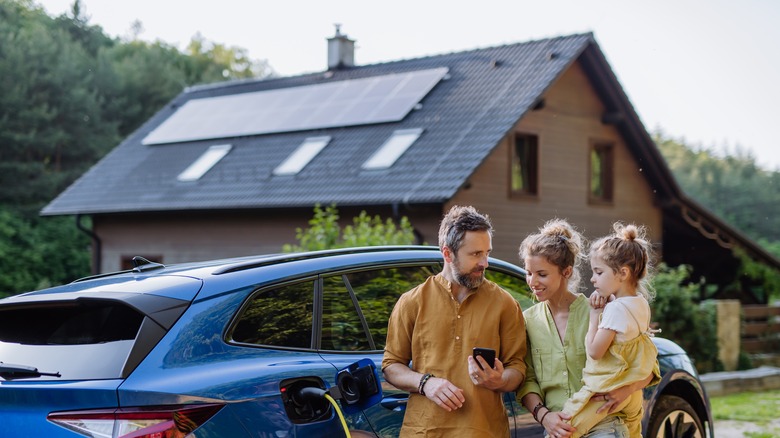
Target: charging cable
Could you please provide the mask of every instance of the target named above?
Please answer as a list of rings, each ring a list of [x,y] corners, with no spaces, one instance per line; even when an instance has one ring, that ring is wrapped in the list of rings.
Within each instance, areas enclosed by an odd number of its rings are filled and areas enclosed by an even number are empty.
[[[344,430],[345,435],[347,438],[351,438],[351,436],[344,416],[336,400],[326,391],[322,389],[314,387],[307,387],[300,390],[299,394],[301,398],[305,399],[310,398],[324,398],[330,402],[333,406],[338,415]]]
[[[325,397],[334,407],[339,417],[345,433],[346,438],[352,438],[342,412],[337,403],[330,395],[326,393]]]

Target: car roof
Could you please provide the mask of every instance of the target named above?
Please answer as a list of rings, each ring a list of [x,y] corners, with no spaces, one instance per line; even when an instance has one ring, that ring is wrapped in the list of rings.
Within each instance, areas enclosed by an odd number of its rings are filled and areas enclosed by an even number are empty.
[[[0,301],[0,306],[31,304],[35,302],[83,299],[112,299],[126,301],[131,295],[150,295],[183,301],[205,298],[238,287],[250,285],[258,286],[265,282],[275,282],[287,278],[299,278],[335,270],[358,269],[379,264],[429,263],[441,263],[443,259],[439,248],[434,246],[394,245],[388,246],[355,247],[295,253],[270,254],[165,265],[137,257],[134,269],[83,278],[68,284],[9,297]],[[490,259],[490,265],[501,270],[521,273],[522,269],[505,261]]]

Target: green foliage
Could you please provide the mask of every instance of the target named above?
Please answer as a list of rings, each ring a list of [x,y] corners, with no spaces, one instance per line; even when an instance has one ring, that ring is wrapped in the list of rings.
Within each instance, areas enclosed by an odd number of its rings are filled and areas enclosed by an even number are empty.
[[[328,206],[323,210],[318,203],[314,208],[314,216],[309,221],[309,228],[305,229],[297,228],[296,233],[297,245],[287,244],[283,246],[283,252],[292,252],[309,251],[358,246],[395,245],[409,245],[415,242],[413,228],[406,217],[401,218],[400,224],[396,225],[390,218],[384,221],[378,216],[370,217],[363,211],[353,219],[353,225],[347,225],[342,231],[339,221],[339,214],[335,205]]]
[[[30,1],[0,0],[0,98],[0,205],[13,205],[28,217],[34,216],[42,206],[63,190],[120,141],[131,133],[186,87],[195,84],[266,75],[272,73],[266,62],[252,62],[243,49],[211,43],[197,35],[186,54],[163,42],[147,43],[137,40],[125,42],[109,38],[99,26],[90,25],[78,2],[73,4],[72,16],[50,17]]]
[[[702,148],[695,149],[677,140],[666,137],[657,131],[654,135],[655,141],[681,187],[685,193],[702,204],[739,230],[765,246],[774,243],[780,246],[780,172],[761,169],[752,155],[738,148],[732,153],[727,152],[718,154],[715,150]]]
[[[27,219],[8,209],[0,208],[0,273],[0,297],[47,287],[58,284],[66,283],[89,274],[89,263],[88,238],[77,230],[71,218],[43,218]]]
[[[653,320],[657,323],[662,332],[660,336],[673,340],[686,350],[693,360],[699,372],[708,372],[722,370],[722,365],[718,358],[718,349],[716,335],[716,317],[713,303],[697,304],[696,299],[699,293],[699,285],[689,282],[690,267],[684,265],[674,268],[670,268],[662,264],[653,279],[653,283],[656,293],[655,299],[651,304]]]
[[[74,2],[71,14],[52,18],[30,0],[0,0],[0,152],[0,264],[3,274],[0,278],[0,295],[25,291],[70,281],[90,273],[89,239],[75,227],[73,218],[39,218],[39,210],[186,87],[190,85],[271,74],[268,64],[249,60],[244,49],[224,47],[197,37],[186,54],[162,42],[122,41],[108,37],[99,26],[90,25],[78,1]]]
[[[774,298],[780,298],[780,271],[764,264],[754,261],[738,248],[733,251],[740,261],[740,265],[738,269],[738,277],[742,283],[741,285],[734,285],[741,288],[750,287],[753,289],[753,294],[768,301]]]

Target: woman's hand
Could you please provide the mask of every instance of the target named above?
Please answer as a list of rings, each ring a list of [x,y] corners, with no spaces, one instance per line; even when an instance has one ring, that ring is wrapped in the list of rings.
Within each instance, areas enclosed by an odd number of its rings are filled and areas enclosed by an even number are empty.
[[[551,412],[542,414],[542,425],[545,429],[550,437],[555,438],[568,438],[577,430],[571,425],[567,421],[571,419],[571,415],[561,412],[557,412],[549,411]]]
[[[601,413],[605,412],[609,414],[616,412],[619,405],[629,397],[635,390],[631,385],[626,385],[615,389],[607,393],[602,393],[594,394],[591,398],[591,400],[599,401],[604,400],[605,402],[595,413]]]
[[[607,393],[599,393],[592,395],[591,400],[597,401],[603,398],[606,403],[597,410],[597,414],[606,411],[608,415],[614,413],[619,405],[633,393],[644,389],[654,379],[654,374],[650,374],[646,379],[629,384],[615,389]]]

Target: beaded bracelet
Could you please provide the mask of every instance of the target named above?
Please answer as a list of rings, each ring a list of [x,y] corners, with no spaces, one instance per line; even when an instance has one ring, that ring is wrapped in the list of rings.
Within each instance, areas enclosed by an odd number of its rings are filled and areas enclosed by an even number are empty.
[[[427,382],[431,377],[435,377],[434,375],[427,373],[425,374],[424,374],[420,380],[418,387],[418,393],[419,393],[424,396],[426,395],[424,391],[424,387]]]

